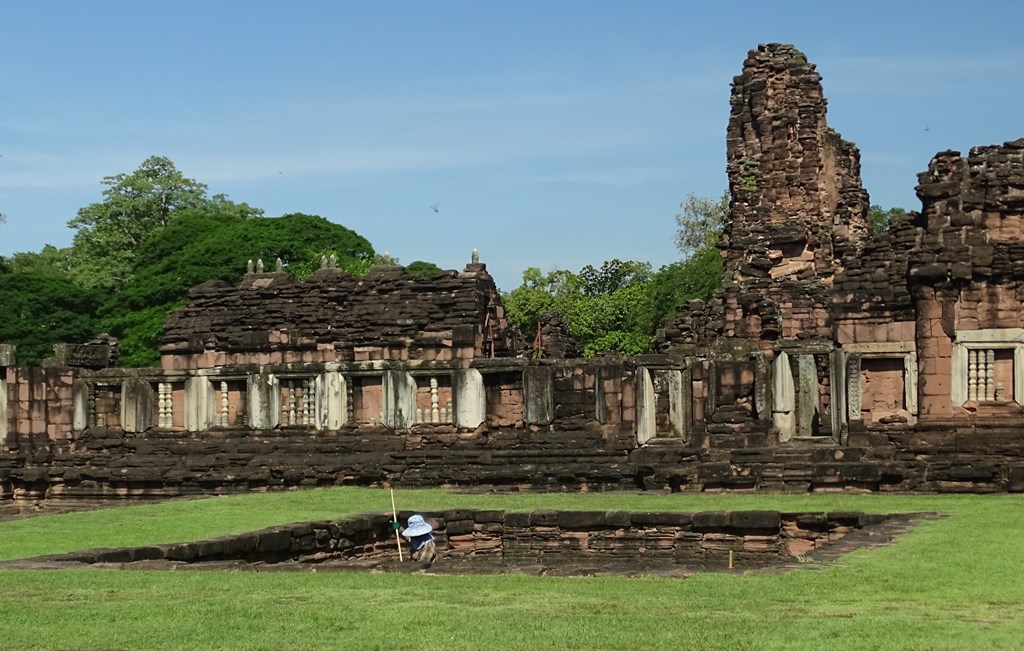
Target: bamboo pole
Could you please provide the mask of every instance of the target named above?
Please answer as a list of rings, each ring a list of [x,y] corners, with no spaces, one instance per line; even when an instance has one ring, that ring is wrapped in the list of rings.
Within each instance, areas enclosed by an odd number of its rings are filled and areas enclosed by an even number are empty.
[[[394,528],[395,532],[396,542],[400,562],[404,561],[403,556],[401,539],[399,531],[399,525],[395,503],[394,490],[390,489]]]

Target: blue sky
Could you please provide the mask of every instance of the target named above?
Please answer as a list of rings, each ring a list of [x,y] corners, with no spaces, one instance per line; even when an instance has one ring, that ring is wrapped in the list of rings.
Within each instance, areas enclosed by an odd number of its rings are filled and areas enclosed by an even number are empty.
[[[614,258],[650,261],[655,267],[674,261],[674,214],[687,192],[717,197],[724,189],[729,87],[748,50],[763,42],[792,42],[818,66],[829,103],[829,123],[861,149],[863,178],[873,203],[916,210],[915,179],[936,152],[1024,138],[1024,42],[1019,37],[1024,3],[1014,2],[570,2],[286,2],[72,2],[6,2],[0,12],[0,170],[0,255],[70,244],[74,232],[65,226],[81,207],[102,199],[102,177],[133,170],[149,155],[169,156],[184,174],[272,216],[292,212],[316,213],[353,229],[402,261],[431,260],[446,268],[462,268],[475,247],[503,290],[517,286],[526,267],[571,269]]]

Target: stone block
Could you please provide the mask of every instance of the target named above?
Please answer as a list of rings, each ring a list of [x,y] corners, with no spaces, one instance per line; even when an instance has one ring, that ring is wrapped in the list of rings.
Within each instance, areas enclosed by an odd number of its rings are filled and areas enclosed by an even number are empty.
[[[290,529],[281,527],[263,530],[256,533],[256,551],[262,553],[287,551],[291,549],[292,533]]]
[[[729,513],[724,511],[705,511],[703,512],[697,512],[692,514],[692,529],[699,532],[716,531],[722,530],[728,528],[730,523]]]
[[[605,512],[601,511],[561,511],[558,515],[557,523],[560,528],[570,530],[587,530],[604,528],[606,525]]]
[[[691,513],[671,511],[635,511],[630,514],[630,518],[632,526],[637,527],[648,527],[652,526],[657,527],[663,526],[668,527],[689,527],[692,521],[692,517]]]
[[[16,365],[16,346],[7,344],[0,344],[0,368],[5,367],[12,367]]]
[[[732,529],[746,531],[778,531],[781,524],[781,514],[777,511],[755,510],[751,511],[734,511],[729,513],[729,525]]]
[[[524,528],[530,525],[530,519],[531,513],[526,511],[516,511],[512,512],[507,512],[505,513],[503,525],[507,528]],[[557,522],[557,517],[555,521]]]
[[[474,529],[474,522],[472,519],[454,520],[445,519],[445,534],[449,536],[457,536],[471,533]]]

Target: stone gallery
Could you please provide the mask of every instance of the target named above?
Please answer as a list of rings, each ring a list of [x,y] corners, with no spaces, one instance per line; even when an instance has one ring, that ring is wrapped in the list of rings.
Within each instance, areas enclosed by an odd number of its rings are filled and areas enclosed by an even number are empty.
[[[733,83],[727,145],[730,209],[719,246],[726,264],[722,285],[709,300],[686,304],[658,336],[657,354],[630,358],[576,359],[578,347],[551,321],[533,348],[508,326],[495,284],[476,256],[464,269],[427,278],[380,266],[364,277],[349,276],[328,261],[306,282],[255,264],[239,287],[215,282],[196,287],[164,326],[161,368],[118,369],[113,342],[61,345],[45,368],[19,367],[13,346],[0,346],[0,503],[11,510],[38,504],[88,505],[112,498],[150,498],[328,485],[454,486],[498,490],[724,490],[1023,491],[1024,480],[1024,140],[936,155],[919,178],[920,211],[895,218],[884,233],[871,232],[857,149],[828,126],[820,74],[793,46],[769,44],[750,51]]]

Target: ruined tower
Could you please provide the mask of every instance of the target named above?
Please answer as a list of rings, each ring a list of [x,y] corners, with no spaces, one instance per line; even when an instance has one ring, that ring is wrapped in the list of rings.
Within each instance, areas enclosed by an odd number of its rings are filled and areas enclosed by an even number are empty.
[[[721,243],[725,255],[726,335],[761,339],[765,348],[775,339],[833,338],[829,312],[830,294],[834,274],[843,268],[843,258],[854,255],[868,234],[868,197],[861,184],[858,148],[827,126],[821,78],[803,54],[791,45],[767,44],[749,52],[741,74],[734,79],[727,139],[727,169],[732,200]]]

